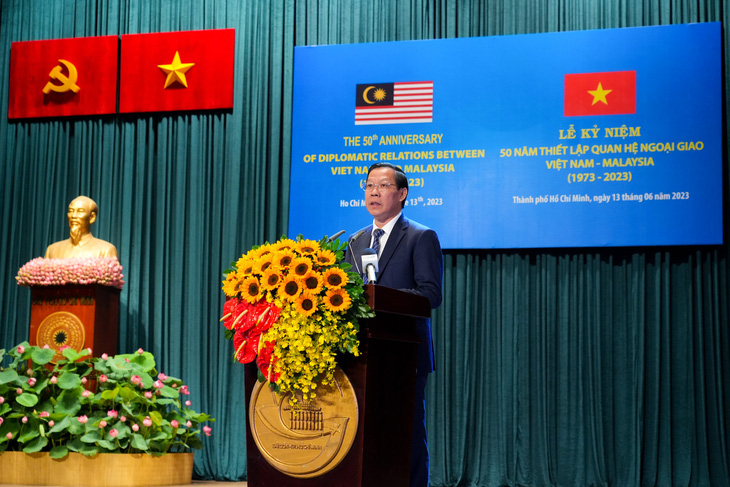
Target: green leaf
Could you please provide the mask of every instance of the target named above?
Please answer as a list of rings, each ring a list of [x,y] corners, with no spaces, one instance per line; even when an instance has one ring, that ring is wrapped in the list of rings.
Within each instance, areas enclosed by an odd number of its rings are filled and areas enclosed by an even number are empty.
[[[87,433],[81,437],[81,441],[85,443],[93,443],[95,444],[103,439],[100,433],[100,429],[93,429],[93,430]]]
[[[13,382],[18,379],[18,375],[16,371],[12,369],[8,369],[6,370],[0,371],[0,384],[5,384]]]
[[[81,408],[81,403],[82,393],[81,388],[76,388],[78,389],[65,390],[60,394],[54,410],[55,412],[70,415],[75,415]]]
[[[95,455],[100,452],[99,451],[98,447],[96,445],[88,444],[83,444],[82,442],[82,445],[76,451],[86,456],[91,456]]]
[[[49,363],[53,358],[55,354],[55,350],[50,348],[34,348],[32,351],[31,358],[33,362],[40,365],[44,365]]]
[[[150,411],[149,415],[151,419],[156,426],[158,426],[162,425],[163,419],[161,413],[157,411]]]
[[[172,398],[178,398],[180,394],[179,394],[178,390],[174,389],[173,388],[168,386],[164,386],[161,390],[161,395],[165,397]]]
[[[29,393],[24,393],[19,396],[17,396],[16,401],[20,404],[26,407],[31,407],[37,404],[39,399],[37,395]]]
[[[38,436],[36,439],[31,442],[22,450],[26,453],[33,453],[41,451],[48,443],[48,439],[42,436]]]
[[[71,425],[72,420],[71,416],[64,416],[63,419],[55,423],[53,427],[49,429],[48,434],[52,434],[57,433],[63,431]]]
[[[69,449],[64,445],[54,446],[50,451],[50,455],[49,456],[54,459],[59,459],[64,457],[69,453]]]
[[[109,400],[113,401],[119,395],[120,389],[119,387],[114,388],[116,389],[102,391],[101,396],[101,398],[105,400]]]
[[[58,378],[57,384],[60,388],[65,390],[74,389],[81,385],[81,379],[79,375],[75,373],[67,372],[63,372]]]
[[[106,440],[98,440],[97,445],[107,450],[113,451],[117,449],[117,445],[114,443],[110,441]]]
[[[149,447],[146,441],[143,436],[137,433],[135,433],[132,437],[132,441],[131,446],[136,449],[139,450],[147,451]]]

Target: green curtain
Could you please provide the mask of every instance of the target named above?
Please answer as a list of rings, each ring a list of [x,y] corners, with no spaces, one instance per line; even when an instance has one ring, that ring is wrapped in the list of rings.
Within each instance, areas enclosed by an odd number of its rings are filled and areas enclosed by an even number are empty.
[[[288,224],[293,47],[307,45],[517,34],[712,21],[727,21],[726,2],[718,0],[480,0],[0,0],[0,347],[9,347],[27,338],[31,293],[13,282],[18,268],[67,234],[65,207],[74,196],[86,193],[99,203],[100,215],[93,232],[117,245],[127,281],[121,296],[119,349],[126,352],[141,347],[158,356],[160,370],[189,382],[195,407],[217,417],[213,435],[196,456],[195,476],[226,481],[246,478],[243,374],[218,323],[223,297],[220,290],[221,270],[251,246],[284,234]],[[428,382],[427,409],[434,486],[706,486],[730,485],[730,357],[728,245],[713,247],[445,251],[444,303],[433,316],[437,369]],[[10,44],[15,41],[213,28],[236,28],[234,109],[210,113],[176,113],[7,122]],[[725,67],[729,45],[724,31]]]

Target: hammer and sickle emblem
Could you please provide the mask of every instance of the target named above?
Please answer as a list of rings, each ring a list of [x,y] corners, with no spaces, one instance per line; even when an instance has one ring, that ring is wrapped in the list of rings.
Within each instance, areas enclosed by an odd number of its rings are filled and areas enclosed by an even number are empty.
[[[50,80],[43,89],[43,94],[48,94],[51,90],[60,93],[66,92],[70,90],[74,93],[78,93],[80,91],[80,87],[76,83],[78,76],[77,68],[70,62],[59,58],[59,63],[66,67],[69,73],[68,77],[62,73],[62,67],[57,65],[53,68],[49,74],[51,78],[59,81],[61,85],[54,84]]]

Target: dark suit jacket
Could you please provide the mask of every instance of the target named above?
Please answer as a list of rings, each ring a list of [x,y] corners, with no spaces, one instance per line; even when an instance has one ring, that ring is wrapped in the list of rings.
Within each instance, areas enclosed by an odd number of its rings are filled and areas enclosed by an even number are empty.
[[[442,303],[443,258],[439,241],[435,232],[431,229],[408,219],[401,215],[389,236],[378,263],[378,284],[422,295],[428,298],[433,309]],[[433,351],[430,323],[429,319],[419,319],[417,323],[417,332],[420,339],[418,365],[418,373],[428,373],[434,370]],[[369,247],[373,225],[361,229],[366,232],[350,244],[345,255],[345,260],[353,265],[353,271],[363,271],[361,260],[363,250]]]

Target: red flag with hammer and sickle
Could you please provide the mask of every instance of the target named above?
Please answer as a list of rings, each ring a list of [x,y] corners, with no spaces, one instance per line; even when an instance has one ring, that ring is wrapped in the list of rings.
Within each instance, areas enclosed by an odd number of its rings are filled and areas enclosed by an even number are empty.
[[[119,36],[94,37],[18,42],[12,42],[11,49],[8,118],[13,119],[45,117],[74,116],[115,113],[116,107],[118,52]]]

